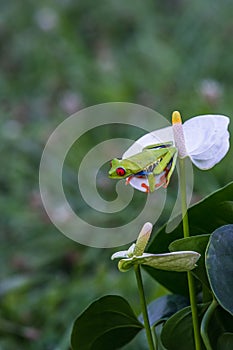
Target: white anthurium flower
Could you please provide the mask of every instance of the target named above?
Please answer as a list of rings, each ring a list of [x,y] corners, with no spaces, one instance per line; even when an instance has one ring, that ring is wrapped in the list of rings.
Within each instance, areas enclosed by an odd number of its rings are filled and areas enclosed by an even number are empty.
[[[132,244],[127,251],[121,251],[113,254],[111,258],[112,260],[118,258],[122,259],[118,262],[118,267],[120,271],[125,272],[131,268],[135,265],[143,264],[154,268],[163,270],[180,272],[192,270],[196,267],[196,261],[200,258],[200,254],[194,251],[181,251],[169,253],[157,254],[144,253],[145,248],[150,237],[151,232],[153,227],[151,223],[146,223],[143,227],[137,239],[136,243]]]
[[[122,159],[125,160],[132,156],[137,154],[147,147],[154,145],[161,144],[157,148],[161,149],[164,143],[169,143],[177,149],[178,156],[181,158],[189,157],[194,165],[203,170],[210,169],[223,159],[229,149],[229,133],[227,129],[230,121],[227,116],[219,115],[204,115],[193,117],[182,124],[180,113],[175,111],[172,116],[172,126],[157,130],[147,134],[139,139],[123,154]],[[154,174],[155,182],[155,190],[162,186],[167,187],[171,174],[174,169],[174,164],[176,161],[176,157],[173,153],[168,163],[164,162],[164,167],[159,174]],[[143,175],[133,174],[126,179],[126,183],[139,190],[145,192],[149,192],[149,184],[147,175]],[[168,150],[170,148],[166,146]]]

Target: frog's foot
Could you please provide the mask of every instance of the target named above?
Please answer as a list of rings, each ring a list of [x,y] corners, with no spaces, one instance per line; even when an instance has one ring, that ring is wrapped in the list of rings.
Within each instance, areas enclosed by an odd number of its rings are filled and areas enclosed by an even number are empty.
[[[141,186],[143,188],[144,188],[146,193],[150,193],[150,191],[149,187],[146,183],[142,183]]]

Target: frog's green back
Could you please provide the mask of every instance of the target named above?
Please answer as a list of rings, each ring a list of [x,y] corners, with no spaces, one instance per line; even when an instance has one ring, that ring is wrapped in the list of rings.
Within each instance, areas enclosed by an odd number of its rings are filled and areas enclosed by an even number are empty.
[[[162,148],[164,149],[145,149],[141,152],[134,155],[126,159],[129,161],[135,164],[142,170],[143,170],[146,168],[150,165],[155,163],[158,159],[168,152],[168,149],[166,148]]]

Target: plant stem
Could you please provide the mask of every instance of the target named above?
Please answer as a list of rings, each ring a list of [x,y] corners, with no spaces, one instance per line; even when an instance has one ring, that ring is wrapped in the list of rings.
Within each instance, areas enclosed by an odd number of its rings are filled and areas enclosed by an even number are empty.
[[[190,300],[191,309],[192,313],[193,329],[194,333],[195,349],[197,350],[201,350],[201,340],[199,327],[197,307],[195,290],[194,279],[191,273],[192,272],[187,272],[188,278],[188,284]],[[186,187],[185,164],[185,160],[180,158],[179,159],[179,178],[180,182],[181,200],[182,212],[183,228],[183,232],[184,238],[188,238],[189,236],[189,226],[187,209],[186,194]]]
[[[142,278],[141,274],[140,265],[134,265],[134,269],[136,277],[139,294],[141,307],[143,316],[145,329],[148,343],[149,347],[149,350],[156,350],[155,346],[154,345],[152,333],[150,325],[149,320],[147,309],[146,301],[145,299],[145,295],[143,287]]]
[[[215,309],[217,308],[218,304],[216,300],[214,298],[212,302],[210,305],[205,313],[205,314],[202,320],[201,325],[201,335],[204,343],[207,350],[212,350],[212,347],[210,343],[207,330],[209,323],[210,320]]]

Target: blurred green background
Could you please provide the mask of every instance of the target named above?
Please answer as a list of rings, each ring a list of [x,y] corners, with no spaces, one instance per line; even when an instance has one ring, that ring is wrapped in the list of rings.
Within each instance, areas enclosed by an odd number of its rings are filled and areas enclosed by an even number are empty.
[[[165,1],[113,0],[92,1],[88,0],[45,0],[38,3],[32,0],[2,2],[0,6],[0,56],[1,64],[0,87],[1,93],[0,116],[0,148],[1,156],[0,179],[0,262],[0,350],[30,349],[37,350],[67,350],[69,346],[69,334],[73,319],[94,299],[104,294],[121,294],[128,298],[139,313],[137,294],[134,290],[134,276],[117,272],[116,264],[108,260],[114,250],[87,248],[64,237],[49,221],[42,206],[38,185],[38,170],[41,154],[47,139],[56,126],[71,114],[83,108],[99,103],[120,101],[138,103],[156,110],[169,119],[172,111],[176,109],[180,110],[185,119],[195,115],[213,113],[231,116],[233,108],[233,40],[233,2],[229,0],[217,1],[201,1],[169,0]],[[213,169],[207,172],[195,171],[195,199],[200,198],[232,180],[232,166],[233,154],[231,150],[223,161]],[[145,274],[148,301],[165,292]],[[83,141],[82,151],[91,147],[92,136]],[[70,184],[70,193],[76,197],[71,174],[67,179]],[[111,197],[111,188],[107,188],[105,195]],[[111,130],[103,130],[103,134],[111,134]],[[70,169],[76,161],[70,159]],[[117,135],[122,135],[120,127]],[[142,344],[136,348],[144,349]]]

